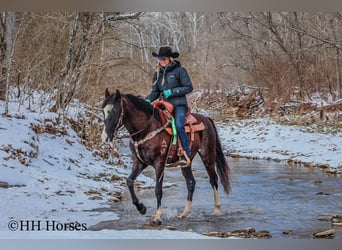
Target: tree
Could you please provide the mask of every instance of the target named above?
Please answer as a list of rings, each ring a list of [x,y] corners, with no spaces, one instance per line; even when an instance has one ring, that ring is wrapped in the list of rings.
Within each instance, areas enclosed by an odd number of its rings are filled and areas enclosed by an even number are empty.
[[[9,86],[11,67],[13,59],[13,55],[15,38],[15,16],[16,18],[15,12],[3,12],[1,18],[1,22],[0,45],[0,62],[1,68],[0,91],[0,100],[5,100],[7,91]],[[5,109],[5,113],[9,112]]]
[[[60,70],[56,102],[52,109],[54,112],[58,109],[64,110],[73,98],[78,85],[82,80],[81,74],[85,72],[91,63],[92,54],[88,52],[90,48],[94,51],[91,52],[97,53],[95,50],[100,51],[100,66],[102,66],[103,44],[99,46],[97,42],[102,32],[102,28],[106,22],[115,22],[123,20],[136,18],[140,16],[141,12],[137,12],[135,13],[126,14],[120,13],[75,13],[73,19],[70,23],[69,34],[68,48],[66,52],[64,67]]]
[[[333,97],[342,96],[340,52],[342,48],[342,41],[340,36],[342,19],[339,13],[275,12],[253,12],[249,13],[220,13],[218,16],[228,36],[234,35],[229,39],[233,42],[232,38],[236,39],[236,43],[241,43],[237,52],[233,65],[245,69],[255,82],[254,84],[267,87],[274,92],[277,96],[288,97],[298,92],[298,99],[303,100],[310,97],[315,90],[324,93],[330,93]]]

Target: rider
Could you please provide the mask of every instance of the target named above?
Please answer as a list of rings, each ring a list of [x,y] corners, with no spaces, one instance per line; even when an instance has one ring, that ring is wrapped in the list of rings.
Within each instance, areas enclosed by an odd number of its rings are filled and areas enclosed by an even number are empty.
[[[182,146],[188,158],[191,154],[188,138],[186,134],[184,126],[186,114],[188,109],[186,95],[193,91],[192,83],[186,69],[182,67],[180,62],[173,59],[179,56],[179,52],[173,52],[170,46],[163,47],[160,47],[158,54],[152,51],[152,55],[158,59],[158,64],[152,79],[152,90],[145,100],[151,103],[158,98],[162,94],[167,101],[173,104],[174,108],[174,114],[176,129],[182,145]],[[187,160],[183,155],[179,164],[183,166],[187,166]]]

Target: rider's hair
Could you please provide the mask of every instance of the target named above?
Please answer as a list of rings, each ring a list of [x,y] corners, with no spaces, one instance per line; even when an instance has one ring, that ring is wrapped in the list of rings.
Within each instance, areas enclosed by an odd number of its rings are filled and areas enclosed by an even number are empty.
[[[160,69],[161,65],[159,61],[156,67],[156,71],[157,75],[156,79],[153,83],[154,86],[158,81],[160,74]],[[165,80],[165,73],[166,71],[164,70],[162,81],[162,85],[164,84]],[[172,57],[169,57],[169,58],[171,64],[174,60]]]

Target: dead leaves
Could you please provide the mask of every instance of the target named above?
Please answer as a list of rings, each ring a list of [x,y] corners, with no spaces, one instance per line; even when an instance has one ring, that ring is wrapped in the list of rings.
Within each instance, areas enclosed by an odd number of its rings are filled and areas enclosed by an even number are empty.
[[[96,190],[90,190],[83,193],[88,196],[89,196],[88,200],[103,200],[103,196],[111,197],[110,200],[110,201],[114,202],[118,202],[122,200],[122,196],[121,192],[113,191],[114,192],[109,191],[105,188],[101,188]]]
[[[29,166],[30,164],[30,158],[36,157],[38,153],[38,149],[36,146],[33,150],[25,151],[24,149],[20,148],[15,148],[10,144],[2,147],[0,150],[4,151],[9,154],[7,157],[3,157],[3,160],[8,161],[11,159],[16,159],[22,164],[25,166]]]
[[[54,125],[50,124],[32,124],[31,122],[31,128],[34,132],[38,134],[47,133],[57,135],[67,135],[68,133],[66,129],[62,127],[58,127]]]
[[[257,231],[253,228],[252,227],[248,227],[248,228],[237,230],[236,230],[229,232],[207,232],[201,233],[206,236],[225,238],[231,237],[248,238],[258,238],[267,239],[272,238],[272,237],[269,232],[270,231],[265,230]]]

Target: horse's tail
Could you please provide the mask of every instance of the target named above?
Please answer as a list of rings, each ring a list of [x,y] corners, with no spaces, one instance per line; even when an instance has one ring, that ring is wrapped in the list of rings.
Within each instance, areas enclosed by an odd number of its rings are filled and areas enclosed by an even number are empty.
[[[215,125],[213,120],[209,118],[209,119],[212,124],[215,131],[216,137],[216,169],[218,173],[220,180],[225,192],[228,194],[230,193],[231,189],[230,181],[231,173],[230,169],[223,152],[222,147],[218,133]]]

